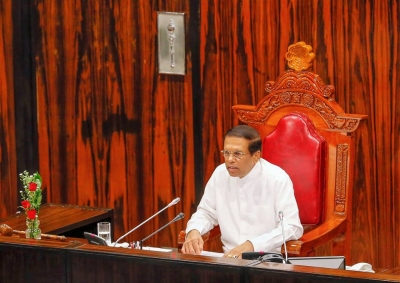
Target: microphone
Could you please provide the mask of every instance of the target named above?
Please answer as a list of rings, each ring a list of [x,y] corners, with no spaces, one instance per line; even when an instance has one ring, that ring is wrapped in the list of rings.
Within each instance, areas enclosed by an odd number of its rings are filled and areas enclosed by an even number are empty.
[[[278,212],[281,223],[282,233],[284,247],[285,255],[285,263],[288,263],[288,259],[286,243],[285,238],[284,232],[283,217],[283,212],[281,211]]]
[[[142,243],[146,240],[162,230],[166,227],[175,222],[184,218],[184,213],[181,212],[172,220],[168,223],[163,226],[154,232],[143,239],[137,243],[136,242],[135,248],[142,249]]]
[[[284,260],[285,261],[282,255],[278,253],[270,252],[265,252],[264,254],[255,259],[256,260],[245,265],[246,266],[255,266],[264,262],[267,262],[284,263]],[[242,255],[242,259],[253,259],[255,258],[243,258],[243,255],[248,253],[243,253]]]
[[[123,238],[125,237],[137,229],[150,220],[168,208],[176,204],[180,201],[180,197],[176,198],[169,204],[165,207],[153,215],[149,218],[132,229],[125,234],[123,235],[119,238],[117,240],[113,245],[114,246]]]

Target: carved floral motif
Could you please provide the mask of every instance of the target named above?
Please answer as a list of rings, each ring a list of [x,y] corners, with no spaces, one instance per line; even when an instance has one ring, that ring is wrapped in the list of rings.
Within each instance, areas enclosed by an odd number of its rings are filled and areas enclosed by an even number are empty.
[[[347,173],[347,169],[348,165],[347,163],[349,151],[348,150],[349,146],[346,144],[338,144],[337,147],[336,169],[335,196],[335,200],[334,213],[342,215],[346,213],[345,209],[346,195]]]
[[[311,65],[315,57],[315,55],[312,51],[312,47],[304,42],[298,42],[294,44],[293,44],[288,47],[288,51],[285,56],[288,62],[288,66],[292,69],[296,71],[298,71],[307,70]]]
[[[352,118],[339,115],[329,103],[334,100],[334,87],[330,85],[325,85],[320,78],[316,74],[306,71],[299,72],[287,71],[280,76],[276,82],[268,81],[265,86],[265,90],[269,93],[260,102],[255,111],[241,109],[236,107],[238,118],[245,123],[263,124],[270,114],[272,112],[278,108],[288,105],[297,105],[306,107],[315,110],[324,119],[328,126],[333,131],[341,131],[352,132],[358,127],[360,119]]]

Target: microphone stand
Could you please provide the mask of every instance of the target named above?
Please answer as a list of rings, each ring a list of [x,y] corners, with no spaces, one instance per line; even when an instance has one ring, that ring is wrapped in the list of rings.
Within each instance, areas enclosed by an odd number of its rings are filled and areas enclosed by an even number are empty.
[[[135,242],[135,249],[142,249],[142,243],[146,240],[160,231],[169,225],[179,220],[184,218],[184,213],[181,212],[181,213],[177,215],[174,219],[157,230],[146,237],[140,241]]]
[[[141,242],[143,242],[160,231],[169,225],[179,220],[184,218],[184,213],[181,212],[181,213],[176,216],[173,220],[166,224],[162,227],[157,230],[148,236],[141,240]]]
[[[283,212],[281,211],[279,211],[279,217],[281,221],[281,226],[282,230],[283,240],[285,255],[285,263],[288,263],[288,259],[287,252],[286,242],[284,234],[284,230],[283,217]]]
[[[285,260],[281,254],[272,252],[267,252],[266,254],[261,256],[256,260],[250,263],[245,265],[246,266],[255,266],[264,262],[272,262],[281,263],[285,263]]]
[[[168,208],[174,205],[180,201],[180,199],[179,197],[175,199],[172,202],[162,209],[146,220],[123,235],[119,238],[117,240],[113,245],[114,246],[123,238],[125,237],[137,229],[150,220]]]

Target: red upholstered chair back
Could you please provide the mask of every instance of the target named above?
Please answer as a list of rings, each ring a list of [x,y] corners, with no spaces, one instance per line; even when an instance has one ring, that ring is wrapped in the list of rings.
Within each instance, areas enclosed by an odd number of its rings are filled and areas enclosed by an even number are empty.
[[[293,183],[296,200],[299,208],[300,217],[302,225],[317,225],[322,222],[324,215],[324,201],[326,165],[326,141],[317,133],[311,120],[305,115],[301,113],[295,112],[282,117],[278,123],[274,131],[264,137],[262,148],[262,157],[268,161],[280,167],[286,171],[291,178]]]

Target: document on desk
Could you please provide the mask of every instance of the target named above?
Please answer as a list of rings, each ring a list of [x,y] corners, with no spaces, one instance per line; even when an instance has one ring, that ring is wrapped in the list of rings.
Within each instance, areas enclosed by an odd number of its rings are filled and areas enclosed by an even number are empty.
[[[142,250],[158,251],[161,252],[171,252],[174,250],[166,248],[161,248],[145,246],[146,247],[142,247]],[[112,243],[107,246],[118,247],[127,248],[131,248],[128,243],[125,242],[120,244],[118,242],[117,244],[113,243]]]
[[[172,252],[172,249],[159,248],[153,247],[142,247],[142,250],[158,251],[161,252]]]
[[[221,257],[225,254],[223,253],[213,252],[207,251],[203,251],[202,250],[201,255],[205,256],[216,257]]]

